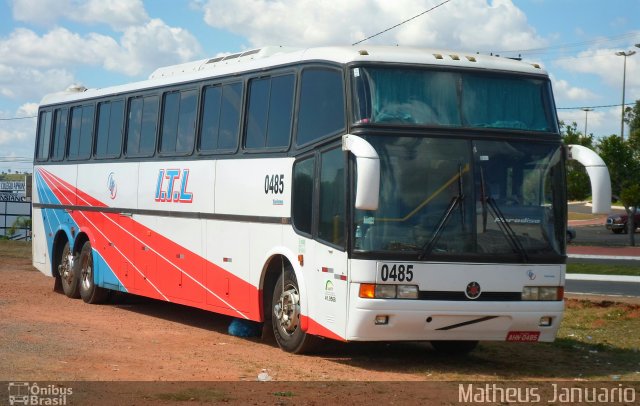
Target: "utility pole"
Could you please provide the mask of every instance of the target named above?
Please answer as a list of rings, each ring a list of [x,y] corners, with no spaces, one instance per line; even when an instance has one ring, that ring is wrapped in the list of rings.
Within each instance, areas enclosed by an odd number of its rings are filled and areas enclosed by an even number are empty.
[[[621,139],[624,140],[624,122],[625,100],[625,95],[626,73],[626,58],[633,55],[637,52],[632,50],[626,52],[622,51],[616,52],[615,55],[624,57],[623,77],[622,94],[622,101],[621,124]],[[640,45],[640,44],[636,44],[636,46]]]
[[[585,116],[584,137],[587,137],[588,133],[587,132],[588,114],[588,112],[593,111],[593,108],[586,108],[586,107],[582,109],[585,113]]]

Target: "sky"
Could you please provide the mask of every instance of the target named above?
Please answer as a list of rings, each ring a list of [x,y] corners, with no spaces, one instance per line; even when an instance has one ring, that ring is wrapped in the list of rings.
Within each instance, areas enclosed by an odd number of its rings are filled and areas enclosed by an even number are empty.
[[[61,91],[73,84],[80,84],[88,88],[98,88],[146,79],[155,68],[271,45],[302,47],[352,44],[429,10],[445,0],[0,0],[0,171],[31,171],[36,123],[35,117],[40,100],[45,94]],[[577,123],[578,131],[584,131],[586,117],[588,129],[596,138],[620,133],[623,71],[626,58],[626,103],[640,99],[640,49],[634,46],[640,43],[640,0],[449,0],[446,4],[358,45],[359,49],[371,45],[394,45],[444,49],[522,58],[542,65],[551,77],[560,120]],[[639,53],[628,57],[616,56],[615,52],[633,50]],[[586,114],[580,107],[596,107]]]

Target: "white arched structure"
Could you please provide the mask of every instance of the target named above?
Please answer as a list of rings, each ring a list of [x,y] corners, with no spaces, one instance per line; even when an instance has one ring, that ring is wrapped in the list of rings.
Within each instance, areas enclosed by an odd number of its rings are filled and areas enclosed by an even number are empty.
[[[593,201],[592,209],[592,213],[597,214],[609,214],[611,210],[611,189],[610,176],[606,165],[600,156],[590,149],[579,145],[568,145],[568,157],[579,162],[586,168],[591,183],[592,197]]]

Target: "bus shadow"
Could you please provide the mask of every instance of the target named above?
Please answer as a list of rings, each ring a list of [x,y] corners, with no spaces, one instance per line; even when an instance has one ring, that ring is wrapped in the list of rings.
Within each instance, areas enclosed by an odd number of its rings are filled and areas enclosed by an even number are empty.
[[[639,370],[640,354],[637,350],[620,348],[613,345],[591,344],[572,338],[559,338],[553,343],[535,343],[481,342],[474,351],[466,355],[455,356],[443,354],[434,350],[428,342],[371,342],[367,343],[353,342],[347,343],[324,339],[311,355],[335,363],[371,371],[418,376],[428,380],[431,375],[441,379],[458,380],[497,379],[590,379],[615,380],[630,374],[636,377]],[[226,335],[233,317],[174,303],[134,295],[114,292],[106,305],[143,315],[186,325],[191,327]],[[270,347],[277,347],[273,335],[268,332],[261,337],[244,338],[249,342]]]
[[[590,345],[578,340],[562,338],[553,343],[541,343],[531,344],[500,342],[481,342],[474,351],[466,355],[448,355],[438,352],[425,342],[367,343],[333,343],[315,354],[336,363],[378,372],[405,373],[415,375],[421,375],[426,379],[433,375],[437,375],[439,379],[461,380],[490,379],[592,379],[617,380],[628,374],[638,374],[640,362],[640,352],[632,350],[619,348],[614,346]]]
[[[163,301],[127,293],[112,292],[108,300],[105,305],[116,307],[120,309],[164,320],[183,324],[192,327],[222,334],[227,334],[228,327],[234,317],[175,303]]]

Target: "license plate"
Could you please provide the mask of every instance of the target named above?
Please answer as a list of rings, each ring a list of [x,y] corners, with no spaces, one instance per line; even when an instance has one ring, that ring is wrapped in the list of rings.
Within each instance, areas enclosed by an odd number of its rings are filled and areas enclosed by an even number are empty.
[[[538,331],[510,331],[507,336],[506,341],[515,342],[536,342],[539,340],[540,332]]]

